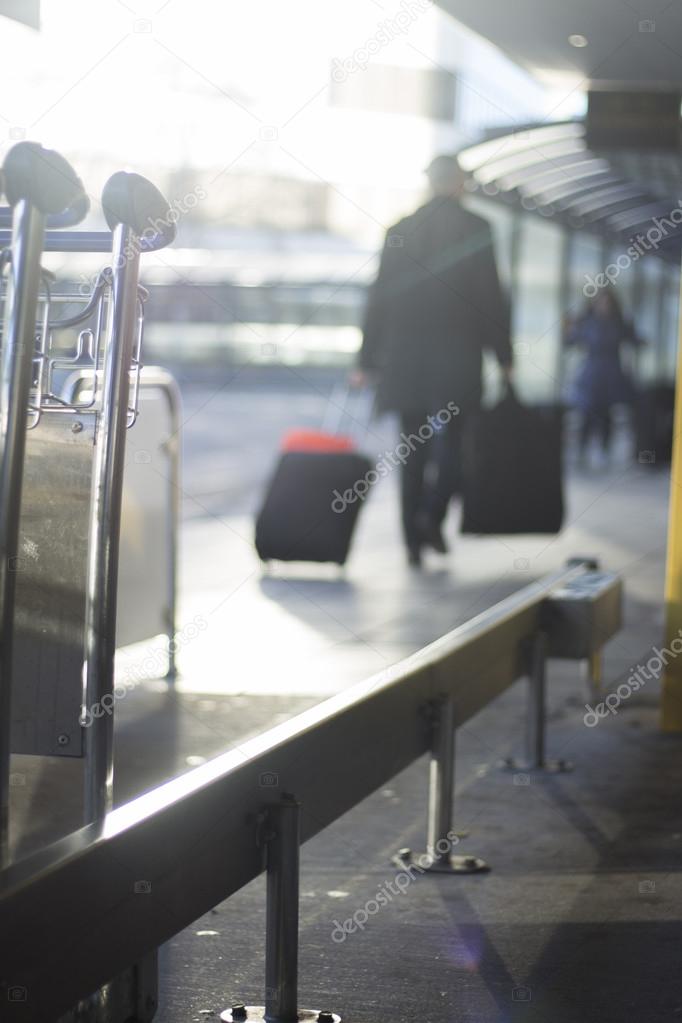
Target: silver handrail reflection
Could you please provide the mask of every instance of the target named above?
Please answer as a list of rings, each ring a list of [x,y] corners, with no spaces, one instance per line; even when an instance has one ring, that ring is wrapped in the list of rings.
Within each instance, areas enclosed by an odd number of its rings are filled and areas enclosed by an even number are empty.
[[[30,393],[33,376],[35,333],[41,277],[40,261],[43,247],[45,216],[26,199],[20,199],[14,210],[12,249],[8,269],[0,369],[0,862],[7,863],[9,856],[9,807],[12,643],[16,578],[18,566],[19,522]]]

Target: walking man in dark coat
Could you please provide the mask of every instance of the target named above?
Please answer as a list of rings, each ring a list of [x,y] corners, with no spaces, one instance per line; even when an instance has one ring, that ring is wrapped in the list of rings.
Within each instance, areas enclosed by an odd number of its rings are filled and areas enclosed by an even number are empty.
[[[378,408],[399,412],[403,437],[412,449],[402,468],[402,523],[410,563],[419,566],[424,545],[446,553],[442,525],[458,481],[462,423],[479,408],[482,394],[482,350],[493,351],[506,376],[512,371],[508,305],[499,282],[490,227],[484,219],[464,209],[460,200],[465,178],[454,156],[436,156],[427,171],[433,197],[413,214],[400,221],[387,232],[378,275],[369,293],[356,384],[376,376]]]

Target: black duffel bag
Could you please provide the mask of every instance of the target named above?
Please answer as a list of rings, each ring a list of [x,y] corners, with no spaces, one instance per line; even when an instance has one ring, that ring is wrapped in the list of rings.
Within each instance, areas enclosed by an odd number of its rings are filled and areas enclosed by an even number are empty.
[[[558,406],[529,407],[520,402],[512,386],[508,383],[505,395],[497,405],[470,418],[463,442],[463,511],[461,532],[471,534],[557,533],[561,527],[564,513],[562,475],[562,427],[563,409]]]
[[[635,398],[634,405],[635,450],[634,456],[640,464],[648,464],[654,467],[669,464],[672,456],[674,425],[675,386],[664,381],[656,381],[642,388]]]

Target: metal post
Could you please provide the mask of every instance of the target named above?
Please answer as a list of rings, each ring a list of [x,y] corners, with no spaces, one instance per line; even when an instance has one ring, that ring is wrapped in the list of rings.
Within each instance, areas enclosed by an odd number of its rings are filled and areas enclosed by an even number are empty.
[[[23,198],[14,209],[12,253],[6,296],[0,376],[0,865],[9,862],[9,790],[11,739],[12,645],[16,575],[18,567],[19,528],[28,407],[33,371],[37,304],[40,284],[40,261],[44,240],[45,216]]]
[[[601,694],[603,681],[603,664],[602,651],[598,650],[590,655],[582,664],[582,673],[587,685],[590,697],[594,699],[598,698]]]
[[[165,444],[165,450],[169,459],[169,483],[168,490],[169,512],[167,528],[167,553],[169,569],[167,604],[168,665],[166,678],[170,683],[174,683],[177,675],[176,648],[178,570],[178,543],[180,512],[181,474],[181,431],[180,396],[178,386],[173,381],[167,383],[163,391],[169,403],[171,422],[171,432]]]
[[[293,798],[286,797],[273,811],[274,834],[268,847],[267,876],[265,997],[265,1018],[279,1023],[295,1023],[298,1019],[297,998],[299,902],[299,828],[300,806]]]
[[[284,794],[281,801],[267,810],[267,869],[265,971],[265,1006],[246,1006],[240,1001],[221,1014],[221,1020],[233,1023],[244,1021],[251,1023],[303,1023],[307,1021],[318,1023],[341,1023],[341,1017],[330,1011],[298,1009],[298,971],[300,804],[292,795]]]
[[[541,630],[536,633],[529,646],[528,657],[527,699],[525,738],[525,756],[521,761],[516,758],[506,758],[500,766],[504,769],[522,773],[533,771],[542,771],[552,773],[558,773],[572,770],[572,765],[566,760],[548,760],[546,756],[546,665],[548,645],[547,633]]]
[[[130,371],[136,333],[139,249],[134,231],[120,223],[113,232],[113,277],[104,358],[101,409],[98,418],[93,475],[93,494],[90,517],[85,645],[86,654],[85,687],[86,709],[90,711],[91,724],[85,731],[85,822],[102,821],[113,803],[113,698],[116,606],[121,503],[130,382]],[[91,712],[94,708],[102,708],[99,716]]]
[[[543,768],[545,761],[546,680],[546,660],[547,640],[546,633],[538,632],[531,645],[529,661],[526,742],[526,761],[530,768]]]
[[[441,697],[435,706],[431,757],[429,771],[429,791],[427,821],[427,848],[425,853],[414,853],[410,848],[402,848],[392,862],[404,870],[416,869],[420,872],[451,873],[475,873],[489,870],[488,865],[481,859],[471,855],[454,855],[452,851],[462,835],[455,832],[453,822],[455,778],[455,715],[453,699],[449,697]]]
[[[452,699],[444,699],[440,704],[437,718],[434,724],[434,732],[429,770],[429,792],[427,826],[427,853],[441,864],[449,863],[450,847],[452,840],[448,835],[453,835],[453,819],[455,756],[455,734],[454,707]]]

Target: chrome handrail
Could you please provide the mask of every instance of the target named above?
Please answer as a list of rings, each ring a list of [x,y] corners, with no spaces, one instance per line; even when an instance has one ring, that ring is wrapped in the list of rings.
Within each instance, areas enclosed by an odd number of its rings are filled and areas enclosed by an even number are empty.
[[[442,774],[454,768],[443,760],[443,749],[452,748],[445,731],[460,727],[521,677],[534,674],[533,701],[545,676],[538,656],[588,656],[590,645],[575,619],[576,597],[589,575],[581,563],[523,588],[408,658],[107,814],[104,827],[88,826],[0,874],[0,937],[5,975],[32,992],[34,1017],[17,1013],[16,1020],[55,1018],[263,872],[268,832],[286,838],[279,821],[281,806],[301,805],[300,840],[307,841],[431,749]],[[281,919],[295,910],[297,879],[291,872],[287,894],[275,885],[269,896],[268,977],[276,978],[269,1004],[287,1004],[295,983],[295,966],[273,934],[292,934],[292,917]],[[603,643],[619,626],[620,583],[616,577],[600,576],[600,598],[594,601],[596,620],[591,642]],[[276,841],[267,860],[269,874],[280,876],[284,857],[293,865],[292,834],[286,850]],[[431,785],[431,806],[441,830],[453,807],[443,807],[442,785]],[[153,903],[164,907],[164,913],[150,913],[148,900],[138,895],[141,877]],[[263,788],[263,776],[276,777],[277,788]]]

